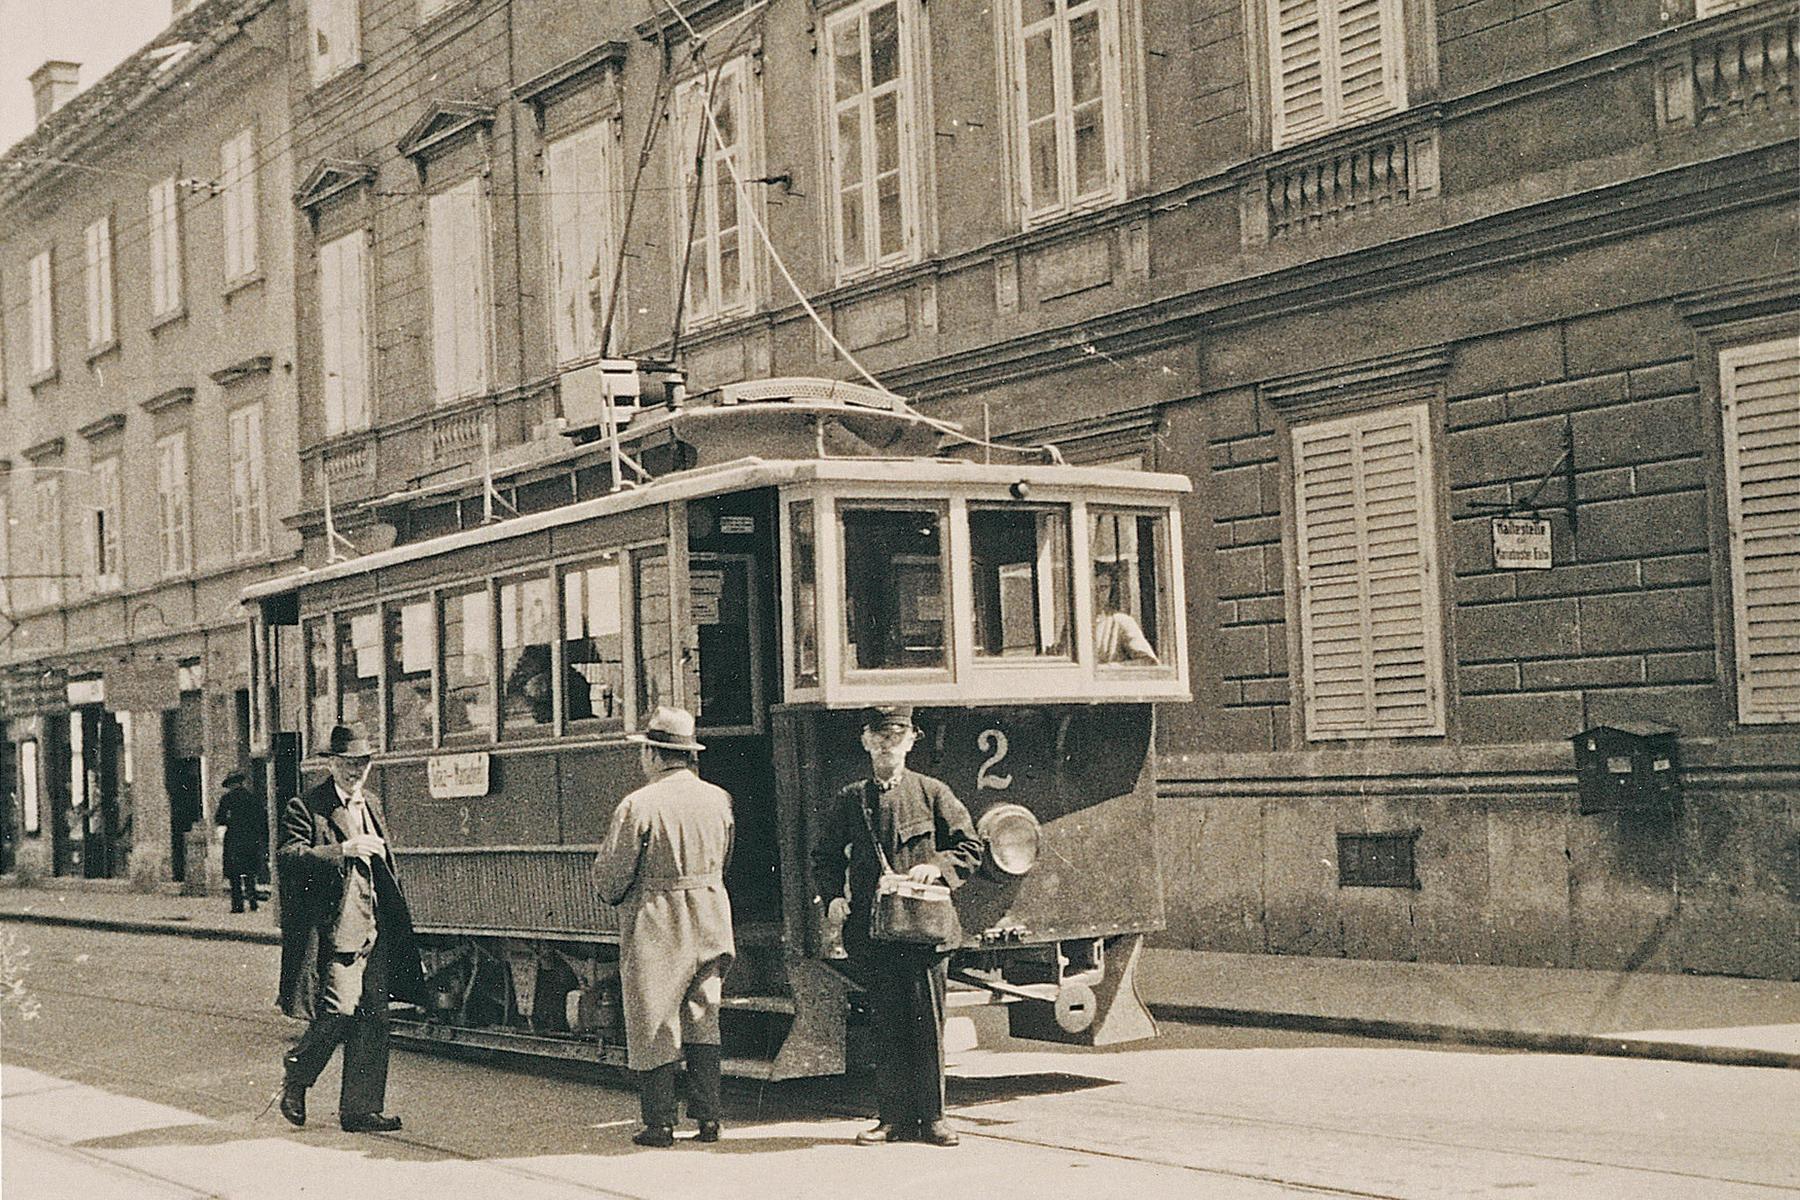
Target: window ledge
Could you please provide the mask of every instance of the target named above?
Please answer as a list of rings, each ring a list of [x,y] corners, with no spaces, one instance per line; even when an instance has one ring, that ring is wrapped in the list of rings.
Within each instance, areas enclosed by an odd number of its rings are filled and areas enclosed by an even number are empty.
[[[322,99],[322,94],[331,89],[339,88],[348,90],[351,80],[360,80],[364,71],[364,62],[360,59],[347,64],[326,76],[312,78],[311,87],[312,98],[315,102]]]
[[[88,346],[85,357],[85,361],[90,367],[99,359],[120,349],[120,342],[116,336],[101,343]]]
[[[158,333],[169,326],[185,320],[188,314],[185,304],[165,313],[154,317],[148,327],[152,334]]]
[[[481,0],[451,0],[436,12],[422,18],[412,31],[412,37],[422,50],[432,49],[457,36],[478,20],[477,10],[481,7]],[[472,18],[465,23],[461,18]]]
[[[261,270],[257,270],[232,280],[228,280],[221,290],[221,296],[228,301],[239,293],[264,282],[265,278]]]
[[[52,367],[47,370],[28,376],[27,381],[28,387],[34,390],[40,387],[57,382],[59,378],[58,368]]]

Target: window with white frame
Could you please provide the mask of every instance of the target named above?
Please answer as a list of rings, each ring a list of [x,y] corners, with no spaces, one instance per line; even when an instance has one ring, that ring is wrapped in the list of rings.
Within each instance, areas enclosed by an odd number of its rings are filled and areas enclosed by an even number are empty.
[[[1444,733],[1438,549],[1434,529],[1434,491],[1427,407],[1419,405],[1364,413],[1296,426],[1292,432],[1300,628],[1306,735],[1313,740],[1434,735]]]
[[[916,0],[865,0],[831,15],[825,23],[825,55],[832,240],[840,280],[908,261],[920,253],[919,198],[921,162],[914,109],[921,80],[914,47],[924,15]]]
[[[60,476],[46,473],[34,479],[32,487],[31,538],[32,553],[27,572],[36,578],[29,580],[28,591],[39,605],[53,604],[61,600],[63,592],[61,576],[63,571],[62,482]]]
[[[90,350],[97,350],[112,344],[115,338],[114,309],[114,290],[112,266],[112,234],[110,217],[101,217],[87,226],[85,233],[85,285],[88,345]]]
[[[1800,568],[1800,336],[1789,335],[1771,341],[1723,348],[1719,354],[1727,510],[1733,594],[1738,710],[1743,723],[1800,722]]]
[[[93,463],[91,478],[93,491],[87,531],[88,571],[90,586],[97,591],[115,590],[122,586],[123,576],[120,533],[121,495],[119,461],[118,457],[107,457]]]
[[[164,577],[186,574],[192,567],[191,512],[187,436],[185,431],[177,431],[156,441],[158,472],[157,480],[160,566]]]
[[[308,0],[308,36],[311,80],[316,85],[324,82],[360,61],[360,23],[359,0]]]
[[[56,365],[53,268],[53,252],[45,249],[29,261],[28,275],[29,293],[30,369],[33,380],[54,374]]]
[[[262,405],[250,404],[232,411],[228,418],[228,431],[231,497],[232,541],[234,557],[241,558],[259,555],[267,549],[267,531],[263,455]]]
[[[257,272],[258,248],[256,158],[254,130],[246,129],[221,144],[221,208],[224,240],[225,280],[228,284],[243,281]]]
[[[1266,0],[1274,146],[1290,145],[1337,128],[1369,120],[1407,108],[1403,0]]]
[[[548,143],[545,155],[545,180],[550,220],[548,252],[556,355],[560,366],[602,354],[601,326],[606,314],[618,251],[613,199],[617,188],[617,123],[611,119],[595,122]]]
[[[328,437],[367,428],[370,420],[370,390],[368,316],[369,289],[366,232],[358,230],[322,244],[318,253],[319,271],[320,352],[325,431]]]
[[[152,316],[159,319],[182,311],[183,293],[178,194],[176,180],[171,176],[151,186],[148,192],[149,249],[150,253]]]
[[[1028,223],[1077,208],[1116,201],[1125,195],[1125,151],[1121,43],[1121,0],[1008,0],[1013,19],[1011,25],[1017,176],[1024,215]]]
[[[434,382],[435,397],[441,404],[487,391],[491,312],[488,300],[487,226],[483,180],[477,176],[430,197],[428,209],[429,265],[431,285]]]
[[[753,125],[748,58],[740,57],[722,65],[715,76],[709,71],[683,84],[675,96],[676,132],[671,149],[680,186],[675,195],[677,268],[686,268],[685,320],[690,324],[752,310],[753,290],[746,252],[748,229],[742,208],[753,200],[739,181],[750,171],[756,133]],[[710,88],[712,121],[705,120],[705,104]],[[701,169],[696,193],[695,164]]]

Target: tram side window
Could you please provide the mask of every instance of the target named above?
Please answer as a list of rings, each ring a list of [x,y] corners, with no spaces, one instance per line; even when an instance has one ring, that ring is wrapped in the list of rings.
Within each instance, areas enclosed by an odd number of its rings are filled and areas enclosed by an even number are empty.
[[[934,509],[846,508],[841,512],[846,610],[846,631],[852,669],[940,668],[946,665],[947,606],[942,561],[942,515]]]
[[[322,617],[306,621],[304,627],[305,659],[305,684],[309,717],[308,744],[315,752],[327,744],[330,729],[336,719],[335,698],[330,689],[330,665],[332,656],[329,624]]]
[[[1164,652],[1168,578],[1166,520],[1165,515],[1095,508],[1090,510],[1090,545],[1093,564],[1093,598],[1095,618],[1095,657],[1098,664],[1120,666],[1159,666]]]
[[[442,595],[439,616],[443,665],[442,727],[446,737],[488,732],[491,728],[492,678],[492,628],[490,598],[485,585]]]
[[[562,576],[565,678],[565,719],[569,722],[599,721],[620,724],[623,718],[623,631],[621,605],[621,573],[617,555],[608,555],[601,561],[570,568]]]
[[[659,704],[673,703],[673,663],[669,573],[664,553],[658,550],[633,554],[633,594],[636,637],[636,712],[646,715]]]
[[[339,614],[336,621],[338,707],[343,723],[359,725],[370,738],[377,734],[379,717],[380,657],[379,619],[374,609],[348,614]]]
[[[432,639],[432,606],[429,599],[422,597],[389,606],[386,612],[386,636],[389,686],[388,715],[389,745],[394,748],[430,745],[432,740],[432,670],[434,658]]]
[[[500,585],[500,666],[505,685],[501,715],[504,728],[511,731],[550,725],[553,716],[552,651],[552,597],[550,577],[546,575],[504,582]]]
[[[789,509],[793,558],[791,569],[795,685],[802,687],[817,686],[819,681],[816,553],[813,502],[803,501],[792,504]]]
[[[971,507],[968,514],[974,603],[975,654],[979,657],[1070,657],[1069,517],[1066,508]]]

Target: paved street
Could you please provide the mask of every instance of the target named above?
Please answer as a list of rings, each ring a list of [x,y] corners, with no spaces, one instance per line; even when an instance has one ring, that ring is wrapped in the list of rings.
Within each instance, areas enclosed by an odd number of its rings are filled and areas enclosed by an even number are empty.
[[[269,1007],[276,953],[268,946],[49,927],[19,928],[31,949],[28,988],[44,1007],[29,1024],[9,1010],[4,1023],[4,1196],[40,1200],[209,1196],[232,1197],[627,1197],[969,1195],[1030,1198],[1092,1196],[1243,1198],[1324,1195],[1429,1199],[1470,1196],[1692,1198],[1800,1195],[1800,1150],[1792,1133],[1800,1106],[1800,1072],[1633,1060],[1451,1051],[1314,1035],[1173,1025],[1145,1049],[1056,1050],[1010,1041],[984,1021],[981,1048],[958,1055],[951,1087],[952,1117],[966,1138],[956,1151],[914,1146],[855,1148],[849,1140],[863,1123],[854,1092],[834,1083],[736,1087],[729,1098],[726,1139],[718,1147],[644,1151],[630,1145],[636,1102],[615,1075],[543,1077],[497,1064],[397,1053],[390,1106],[408,1120],[399,1136],[351,1136],[336,1130],[334,1072],[312,1092],[313,1122],[301,1131],[259,1111],[275,1086],[279,1052],[294,1028]]]

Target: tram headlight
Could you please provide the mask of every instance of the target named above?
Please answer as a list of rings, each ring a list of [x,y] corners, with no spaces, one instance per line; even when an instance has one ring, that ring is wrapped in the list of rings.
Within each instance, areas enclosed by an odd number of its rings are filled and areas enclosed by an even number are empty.
[[[989,809],[978,821],[977,831],[986,844],[986,864],[998,872],[1009,877],[1022,877],[1033,869],[1040,853],[1041,829],[1039,821],[1029,809],[1017,804],[1001,804]]]

